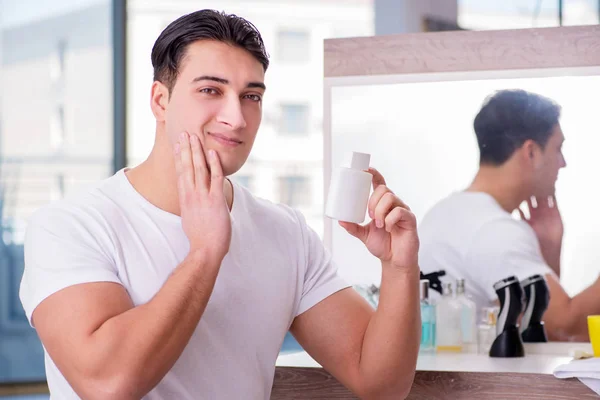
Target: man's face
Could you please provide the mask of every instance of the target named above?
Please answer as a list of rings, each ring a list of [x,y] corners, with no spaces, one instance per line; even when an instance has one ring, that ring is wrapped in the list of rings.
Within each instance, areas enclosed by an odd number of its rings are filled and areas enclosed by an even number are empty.
[[[560,169],[566,167],[566,162],[562,152],[562,145],[564,141],[564,137],[560,125],[557,124],[553,129],[552,133],[545,147],[540,153],[540,159],[535,168],[533,176],[534,195],[538,197],[546,197],[555,194],[555,186],[558,175]]]
[[[189,45],[179,67],[179,73],[168,101],[164,106],[164,120],[166,133],[171,146],[176,143],[181,132],[186,131],[191,135],[197,135],[206,153],[209,149],[213,149],[219,154],[225,176],[231,175],[240,169],[247,159],[253,145],[262,117],[262,98],[264,94],[264,69],[261,63],[244,49],[216,41],[202,40]]]

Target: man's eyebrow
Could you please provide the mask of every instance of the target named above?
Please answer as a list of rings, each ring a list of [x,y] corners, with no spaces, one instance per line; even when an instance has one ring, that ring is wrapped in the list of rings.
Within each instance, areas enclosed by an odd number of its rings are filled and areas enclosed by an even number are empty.
[[[229,84],[229,81],[226,79],[213,76],[204,75],[194,78],[192,81],[192,83],[194,83],[205,80],[214,81],[223,84]]]
[[[223,78],[212,76],[206,75],[205,75],[194,78],[191,83],[195,83],[206,80],[212,81],[226,85],[230,83],[229,80]],[[264,83],[260,82],[250,82],[247,84],[247,88],[259,88],[265,90],[266,90],[266,87]]]
[[[248,82],[247,88],[259,88],[265,90],[266,90],[266,87],[264,83],[260,82],[250,82],[249,84]]]

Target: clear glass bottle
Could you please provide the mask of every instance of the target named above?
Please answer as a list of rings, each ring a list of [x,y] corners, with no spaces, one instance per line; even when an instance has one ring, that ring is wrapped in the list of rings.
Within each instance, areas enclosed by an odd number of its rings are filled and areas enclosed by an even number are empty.
[[[475,352],[477,343],[477,307],[475,302],[467,294],[465,288],[465,279],[457,279],[457,294],[456,299],[462,304],[461,315],[461,329],[463,346],[469,347],[469,350]]]
[[[484,307],[482,310],[482,317],[480,322],[478,325],[478,354],[489,354],[490,349],[497,335],[496,328],[496,324],[498,312],[498,307]]]
[[[440,300],[436,305],[436,348],[438,352],[461,352],[463,348],[461,324],[461,316],[462,304],[453,296],[452,285],[449,281],[442,283],[442,296]]]
[[[435,305],[429,300],[429,280],[424,279],[420,281],[420,301],[421,323],[421,339],[419,352],[424,353],[429,353],[434,352],[435,348],[436,326],[436,320]]]

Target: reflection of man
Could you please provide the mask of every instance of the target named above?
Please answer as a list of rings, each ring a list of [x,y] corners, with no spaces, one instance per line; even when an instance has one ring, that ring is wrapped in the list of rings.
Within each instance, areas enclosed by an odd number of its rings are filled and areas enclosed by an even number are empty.
[[[248,157],[260,124],[268,60],[261,36],[251,23],[238,17],[205,10],[181,17],[162,32],[151,51],[155,77],[151,93],[151,107],[156,120],[155,145],[148,159],[135,168],[120,171],[89,192],[41,209],[30,221],[25,244],[26,265],[21,288],[21,300],[47,351],[46,363],[49,385],[54,397],[62,399],[87,398],[134,399],[269,399],[277,355],[289,328],[305,350],[355,393],[365,398],[403,398],[410,389],[418,354],[419,322],[417,239],[415,217],[386,186],[382,176],[373,169],[374,192],[368,207],[373,220],[369,225],[342,224],[350,233],[362,240],[370,251],[381,260],[383,272],[380,306],[376,311],[342,281],[318,237],[297,211],[261,200],[224,178],[240,169]]]
[[[520,90],[499,91],[487,100],[475,118],[474,125],[480,152],[480,168],[471,185],[465,191],[454,193],[434,206],[423,219],[419,230],[421,239],[420,264],[424,273],[444,269],[447,273],[446,279],[466,278],[470,293],[480,308],[498,299],[492,284],[510,275],[515,275],[521,280],[536,273],[545,276],[550,290],[550,305],[544,317],[549,336],[555,340],[587,340],[587,315],[600,313],[600,280],[572,299],[567,295],[559,282],[563,224],[554,196],[556,180],[560,169],[566,166],[561,148],[564,138],[559,122],[560,108],[550,99]],[[523,220],[514,219],[510,214],[526,201],[528,205],[529,219],[519,210]]]

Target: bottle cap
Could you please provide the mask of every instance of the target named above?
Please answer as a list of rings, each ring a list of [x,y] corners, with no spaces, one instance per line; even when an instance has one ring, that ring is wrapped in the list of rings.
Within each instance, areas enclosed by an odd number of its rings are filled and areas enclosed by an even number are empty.
[[[421,279],[423,280],[420,280],[420,300],[425,300],[429,298],[429,280],[425,279]]]
[[[465,280],[464,278],[460,278],[456,280],[457,293],[465,293]]]
[[[452,295],[452,283],[450,282],[442,282],[442,294],[445,295]]]
[[[350,168],[365,171],[363,170],[368,170],[370,161],[370,154],[357,152],[353,152],[351,157]]]
[[[482,311],[483,311],[483,315],[482,322],[486,325],[495,326],[497,322],[497,309],[494,307],[484,307]]]

